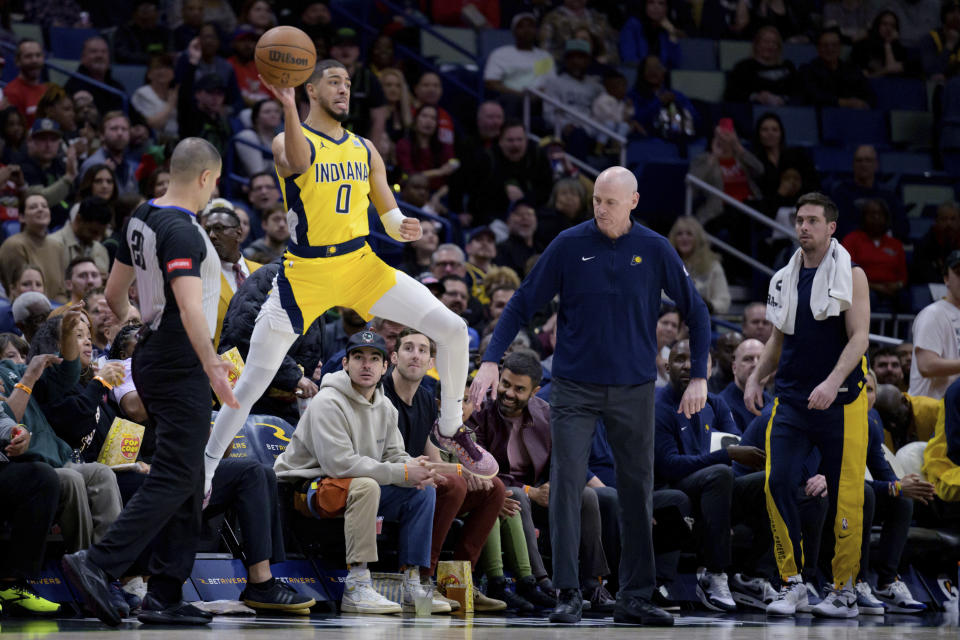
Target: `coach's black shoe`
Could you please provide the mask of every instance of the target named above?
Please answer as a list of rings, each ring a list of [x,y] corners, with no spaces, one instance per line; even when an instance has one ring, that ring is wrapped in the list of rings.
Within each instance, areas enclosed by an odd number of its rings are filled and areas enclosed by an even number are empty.
[[[506,587],[506,579],[502,576],[493,578],[489,578],[486,593],[487,597],[502,601],[506,603],[507,609],[512,610],[519,614],[524,615],[532,613],[535,609],[533,604],[520,595],[518,586],[517,592],[510,591]]]
[[[583,600],[580,590],[576,589],[565,588],[560,590],[557,606],[549,617],[549,622],[558,623],[575,624],[580,622],[582,616]]]
[[[82,596],[84,603],[89,610],[104,623],[111,626],[117,626],[121,624],[122,618],[114,606],[108,578],[104,571],[89,561],[86,549],[72,554],[65,555],[60,561],[66,577]]]
[[[673,616],[647,601],[634,597],[621,597],[618,601],[614,613],[614,621],[617,623],[650,626],[674,626],[674,620]]]
[[[544,586],[537,583],[532,575],[519,579],[516,585],[516,593],[535,607],[542,609],[551,609],[557,606],[556,596],[552,595],[553,590],[546,591]]]
[[[260,585],[253,585],[249,583],[240,595],[240,601],[256,610],[280,611],[300,615],[309,615],[309,608],[316,604],[314,599],[299,593],[291,586],[272,577],[269,581]]]
[[[173,605],[166,605],[162,603],[152,594],[148,593],[142,602],[141,611],[137,618],[141,623],[148,624],[183,625],[200,625],[207,624],[212,621],[213,615],[181,600]]]
[[[613,613],[616,603],[616,601],[606,589],[602,583],[596,583],[595,585],[582,589],[583,598],[591,603],[590,609],[591,613]]]

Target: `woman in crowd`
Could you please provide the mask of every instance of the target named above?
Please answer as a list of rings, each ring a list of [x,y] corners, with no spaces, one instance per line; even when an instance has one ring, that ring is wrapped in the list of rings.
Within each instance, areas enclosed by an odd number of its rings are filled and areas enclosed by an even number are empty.
[[[560,232],[584,221],[591,217],[589,195],[581,181],[576,178],[562,178],[554,184],[552,192],[545,209],[538,212],[537,234],[537,242],[543,246],[549,244]]]
[[[753,39],[752,56],[737,63],[728,77],[725,95],[725,100],[732,102],[748,102],[776,106],[785,105],[796,92],[797,70],[792,62],[782,58],[783,44],[781,35],[776,27],[770,25],[759,28]]]
[[[75,107],[73,100],[59,85],[48,83],[46,91],[40,99],[37,105],[37,118],[49,118],[55,121],[60,127],[61,133],[65,142],[69,143],[78,136]],[[87,155],[85,145],[83,149],[78,149],[78,157]]]
[[[15,157],[22,152],[26,136],[26,130],[24,118],[15,107],[11,106],[0,111],[0,138],[2,138],[2,153],[0,153],[0,161],[4,164],[10,164]]]
[[[803,181],[805,192],[819,189],[819,178],[812,160],[806,150],[796,147],[787,147],[785,138],[786,134],[782,121],[777,114],[769,112],[760,116],[756,123],[753,141],[751,147],[755,155],[763,163],[763,174],[758,178],[757,182],[764,199],[768,200],[774,197],[780,186],[782,172],[790,167],[799,171]]]
[[[241,131],[237,136],[238,140],[243,140],[271,150],[272,141],[281,123],[282,117],[282,110],[280,105],[276,100],[268,99],[256,102],[251,111],[252,128]],[[273,171],[273,157],[272,152],[263,151],[245,144],[236,144],[235,148],[244,175],[252,175],[264,171]]]
[[[693,280],[697,289],[711,313],[720,314],[726,313],[730,306],[731,298],[725,274],[719,256],[711,250],[709,241],[703,228],[693,216],[682,216],[676,220],[668,235],[668,239],[683,261]]]
[[[388,69],[401,69],[401,63],[395,58],[395,48],[393,38],[387,35],[380,35],[375,39],[370,48],[368,58],[370,69],[381,79],[381,84],[383,83],[382,72]]]
[[[657,55],[668,69],[676,68],[680,62],[680,49],[677,41],[684,34],[675,28],[668,18],[668,0],[637,0],[633,14],[623,26],[620,32],[620,57],[624,64],[637,64],[649,55]]]
[[[278,25],[270,3],[265,0],[247,0],[244,4],[238,16],[238,24],[243,25],[247,25],[264,32]]]
[[[877,14],[872,23],[868,36],[854,45],[849,59],[860,68],[867,77],[912,76],[920,75],[920,61],[909,53],[899,39],[899,18],[893,10],[884,10]]]
[[[722,118],[714,130],[708,144],[708,150],[695,157],[691,164],[690,173],[731,197],[741,202],[761,196],[757,182],[763,174],[763,163],[754,155],[743,148],[733,124],[729,118]],[[709,230],[727,228],[723,200],[716,196],[709,195],[696,207],[694,215]]]
[[[445,186],[447,178],[455,171],[459,164],[454,158],[454,145],[441,143],[438,134],[438,109],[432,105],[424,104],[416,111],[412,128],[405,137],[399,140],[396,145],[397,161],[401,169],[408,174],[423,173],[430,181],[430,191],[436,191]]]
[[[29,344],[21,336],[8,332],[0,333],[0,360],[9,360],[17,364],[26,364],[26,356],[29,350]]]
[[[385,129],[391,141],[395,143],[401,139],[412,126],[413,122],[410,90],[402,73],[398,69],[387,68],[380,71],[379,78],[386,102],[390,112]]]
[[[7,293],[7,300],[0,302],[0,332],[9,333],[19,335],[20,331],[17,327],[12,311],[12,303],[22,294],[29,291],[34,291],[45,294],[43,273],[38,266],[28,263],[23,263],[14,273],[10,289]]]
[[[158,138],[173,140],[178,138],[177,103],[177,91],[172,85],[174,77],[174,66],[172,58],[168,55],[164,54],[151,58],[146,75],[146,84],[137,89],[132,95],[131,104],[145,119],[147,123],[156,133]]]

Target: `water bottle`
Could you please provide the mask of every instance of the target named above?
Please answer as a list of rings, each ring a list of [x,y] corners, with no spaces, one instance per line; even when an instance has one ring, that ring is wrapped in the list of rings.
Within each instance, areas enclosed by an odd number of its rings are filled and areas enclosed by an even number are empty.
[[[79,16],[78,28],[91,28],[92,24],[90,20],[90,13],[86,11],[80,11]]]

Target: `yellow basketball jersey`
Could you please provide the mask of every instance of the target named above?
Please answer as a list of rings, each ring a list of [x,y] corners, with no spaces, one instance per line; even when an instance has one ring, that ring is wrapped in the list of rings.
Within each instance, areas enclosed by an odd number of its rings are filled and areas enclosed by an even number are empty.
[[[295,219],[288,213],[292,241],[301,246],[321,246],[337,244],[368,235],[370,152],[364,139],[346,131],[340,140],[335,140],[305,125],[300,126],[310,144],[312,159],[310,167],[304,173],[279,179],[286,209],[296,215]]]

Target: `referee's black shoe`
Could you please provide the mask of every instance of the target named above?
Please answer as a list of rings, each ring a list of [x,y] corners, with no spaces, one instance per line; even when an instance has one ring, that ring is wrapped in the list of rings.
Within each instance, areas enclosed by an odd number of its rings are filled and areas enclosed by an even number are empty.
[[[553,623],[559,623],[574,624],[580,622],[582,616],[583,600],[580,590],[566,588],[560,590],[557,606],[549,617],[549,621]]]
[[[137,618],[143,624],[189,625],[200,625],[207,624],[212,621],[213,615],[181,600],[175,604],[169,605],[161,602],[155,595],[148,592],[142,601],[141,610]]]
[[[650,602],[634,597],[620,597],[614,611],[614,621],[617,623],[650,626],[674,626],[674,617]]]
[[[104,571],[95,565],[88,559],[86,549],[72,554],[67,554],[62,558],[61,564],[67,578],[70,582],[80,593],[87,608],[97,616],[104,623],[111,626],[121,625],[122,619],[112,602],[108,578]]]

